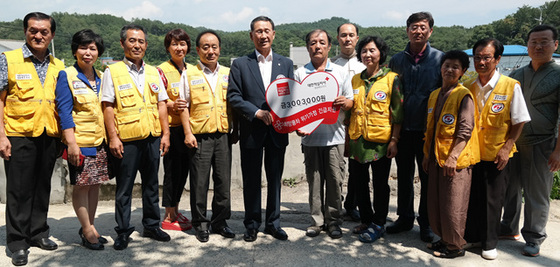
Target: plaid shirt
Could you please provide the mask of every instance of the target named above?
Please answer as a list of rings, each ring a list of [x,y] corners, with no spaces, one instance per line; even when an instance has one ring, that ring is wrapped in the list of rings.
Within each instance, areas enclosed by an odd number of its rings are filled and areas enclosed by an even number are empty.
[[[28,48],[27,44],[24,44],[22,47],[23,58],[31,58],[31,60],[34,65],[41,83],[41,84],[45,84],[44,83],[50,60],[50,52],[51,51],[47,50],[47,55],[43,62],[39,61]],[[0,91],[7,90],[8,88],[8,65],[5,54],[0,54]]]

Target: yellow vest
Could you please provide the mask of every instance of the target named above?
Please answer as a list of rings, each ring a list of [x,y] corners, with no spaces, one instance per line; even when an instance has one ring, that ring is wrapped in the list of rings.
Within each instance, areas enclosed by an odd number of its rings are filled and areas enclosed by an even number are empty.
[[[199,64],[187,69],[187,74],[190,92],[190,107],[189,111],[190,117],[190,123],[193,134],[200,134],[220,132],[225,133],[229,133],[229,123],[227,103],[227,92],[229,72],[229,68],[221,66],[218,72],[218,83],[214,86],[215,90],[214,94],[208,83]]]
[[[367,141],[378,143],[386,143],[390,141],[391,135],[391,120],[390,105],[392,89],[394,80],[397,73],[393,72],[389,72],[384,77],[378,77],[376,82],[371,87],[367,96],[365,94],[365,82],[361,79],[360,74],[356,74],[352,79],[352,85],[354,89],[354,105],[352,109],[352,114],[350,118],[349,133],[350,139],[355,140],[362,136]]]
[[[438,118],[435,132],[436,134],[434,139],[434,116],[435,108],[439,93],[441,88],[432,92],[428,101],[427,123],[424,141],[424,156],[429,158],[429,150],[433,139],[434,141],[434,152],[436,157],[436,161],[442,168],[449,155],[454,139],[458,114],[461,102],[466,95],[472,95],[468,89],[459,84],[451,93],[444,104],[439,118]],[[480,161],[478,146],[478,136],[474,132],[457,159],[457,164],[456,169],[462,169],[475,164]]]
[[[49,55],[49,63],[44,84],[42,85],[34,65],[29,57],[24,59],[22,49],[17,49],[8,52],[4,52],[8,65],[8,90],[5,102],[4,115],[5,132],[7,136],[22,137],[37,137],[46,131],[47,135],[53,137],[59,137],[60,133],[59,128],[59,119],[55,104],[55,86],[59,71],[64,69],[64,64],[59,60]]]
[[[97,92],[80,79],[78,77],[78,70],[73,66],[66,69],[68,85],[73,95],[73,106],[72,115],[75,125],[74,133],[78,147],[95,147],[101,145],[105,138],[105,130],[103,113]],[[101,77],[101,73],[96,71],[98,76]],[[65,144],[67,142],[63,140]]]
[[[144,139],[151,135],[157,137],[161,135],[161,125],[159,120],[158,103],[158,96],[159,90],[163,90],[160,86],[160,80],[159,73],[156,68],[145,64],[144,66],[145,82],[143,96],[138,90],[133,80],[128,72],[128,68],[122,61],[109,66],[114,87],[115,93],[115,121],[117,133],[122,141],[132,141]]]
[[[163,63],[158,66],[163,72],[167,80],[167,86],[166,90],[170,100],[175,102],[179,97],[179,88],[181,75],[177,69],[170,60]],[[174,127],[181,126],[181,122],[180,115],[173,113],[169,113],[169,126]],[[195,67],[190,64],[186,63],[186,69],[193,68]]]
[[[492,91],[481,112],[476,104],[476,118],[479,140],[480,154],[481,160],[488,161],[495,161],[498,152],[509,138],[509,134],[511,129],[511,114],[510,109],[514,91],[515,84],[520,84],[517,80],[511,78],[501,74],[498,82]],[[475,79],[471,82],[465,85],[473,92],[478,87]],[[509,154],[510,159],[517,150],[514,144]],[[476,103],[481,102],[476,98],[477,94],[473,93]]]

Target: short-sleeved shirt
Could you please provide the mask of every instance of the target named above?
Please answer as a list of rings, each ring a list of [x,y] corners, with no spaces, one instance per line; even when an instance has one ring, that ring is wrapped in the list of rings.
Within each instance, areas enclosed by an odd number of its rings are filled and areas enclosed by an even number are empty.
[[[143,95],[145,82],[145,72],[144,63],[139,67],[135,64],[124,58],[123,61],[127,67],[129,73],[137,88],[141,95]],[[102,87],[102,94],[101,101],[104,102],[115,103],[115,90],[109,67],[107,68],[103,74]],[[168,99],[168,96],[166,90],[159,90],[158,97],[158,101],[164,101]],[[165,88],[163,82],[160,77],[159,86],[161,88]]]
[[[307,136],[302,137],[302,145],[309,146],[330,146],[344,144],[345,138],[345,127],[343,123],[345,116],[344,112],[341,109],[336,123],[332,124],[322,124],[317,127],[314,132]],[[348,77],[348,72],[340,66],[333,64],[329,60],[325,69],[325,71],[333,75],[339,84],[340,91],[339,95],[345,96],[348,99],[353,100],[353,94],[351,82],[351,78]],[[294,76],[295,80],[300,82],[310,74],[317,71],[311,62],[306,64],[295,71]]]

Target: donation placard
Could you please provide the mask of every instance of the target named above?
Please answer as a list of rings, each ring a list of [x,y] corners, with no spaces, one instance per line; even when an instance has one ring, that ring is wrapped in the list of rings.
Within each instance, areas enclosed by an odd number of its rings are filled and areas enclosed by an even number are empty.
[[[298,129],[303,132],[310,133],[314,131],[321,123],[328,124],[332,124],[336,123],[339,113],[339,107],[333,107],[333,101],[338,96],[339,90],[339,84],[332,74],[325,72],[314,72],[306,77],[301,83],[289,78],[282,78],[274,80],[268,87],[266,93],[266,100],[271,109],[271,113],[273,117],[273,126],[278,133],[288,133]]]

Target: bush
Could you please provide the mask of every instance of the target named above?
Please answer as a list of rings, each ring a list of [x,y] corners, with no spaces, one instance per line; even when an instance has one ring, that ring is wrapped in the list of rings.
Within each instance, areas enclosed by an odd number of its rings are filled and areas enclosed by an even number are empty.
[[[552,199],[560,199],[560,171],[558,171],[554,173],[553,183],[551,192],[550,197]]]

